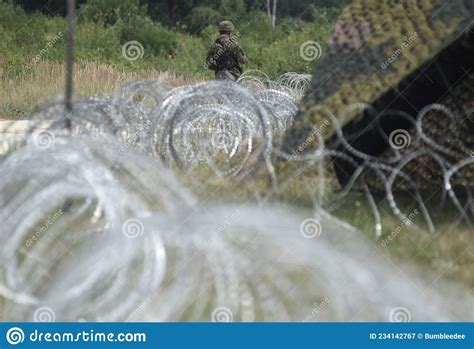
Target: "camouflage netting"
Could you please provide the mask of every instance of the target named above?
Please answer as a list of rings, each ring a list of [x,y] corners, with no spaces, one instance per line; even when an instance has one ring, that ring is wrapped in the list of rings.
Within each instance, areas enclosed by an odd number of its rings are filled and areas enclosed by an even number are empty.
[[[448,176],[453,187],[464,188],[473,186],[474,122],[474,69],[473,0],[389,1],[354,0],[345,8],[335,27],[332,35],[322,50],[322,55],[315,65],[312,83],[293,125],[286,135],[285,150],[288,154],[301,152],[301,146],[315,131],[321,134],[328,147],[345,156],[333,156],[334,169],[342,185],[350,182],[358,171],[369,163],[377,164],[379,172],[375,174],[371,166],[360,172],[373,187],[383,187],[395,170],[401,170],[421,188],[429,188],[432,184],[441,185]],[[313,147],[305,147],[304,153],[316,149],[319,145],[313,143]],[[453,167],[456,173],[449,177]],[[330,127],[320,127],[328,122]]]

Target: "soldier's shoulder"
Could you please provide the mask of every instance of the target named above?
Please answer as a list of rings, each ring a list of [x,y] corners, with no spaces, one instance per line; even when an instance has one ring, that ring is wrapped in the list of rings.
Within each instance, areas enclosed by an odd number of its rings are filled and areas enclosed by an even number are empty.
[[[218,50],[220,46],[219,45],[218,43],[215,42],[211,43],[211,44],[209,48],[210,51]]]
[[[241,46],[237,43],[236,43],[232,45],[231,48],[233,51],[238,52],[243,52],[243,50]]]
[[[230,39],[232,43],[238,46],[240,46],[239,42],[238,41],[235,37],[233,37]]]

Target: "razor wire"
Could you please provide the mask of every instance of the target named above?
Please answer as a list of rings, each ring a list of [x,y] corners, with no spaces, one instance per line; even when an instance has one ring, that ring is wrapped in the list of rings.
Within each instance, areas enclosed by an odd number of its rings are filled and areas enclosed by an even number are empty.
[[[473,222],[471,169],[474,164],[471,145],[461,139],[453,150],[438,143],[423,124],[431,113],[444,113],[461,127],[466,127],[449,109],[440,105],[429,105],[417,116],[399,115],[413,124],[412,131],[387,134],[379,124],[389,113],[381,114],[367,131],[378,132],[390,146],[385,157],[376,157],[355,148],[342,130],[341,120],[351,113],[370,110],[371,106],[359,104],[349,106],[336,115],[325,111],[336,132],[331,146],[316,129],[303,152],[289,154],[280,149],[286,132],[294,122],[300,97],[308,87],[309,76],[289,73],[273,81],[260,72],[247,72],[238,82],[212,81],[170,89],[165,80],[134,80],[117,89],[114,94],[78,99],[70,111],[60,100],[52,99],[37,108],[26,131],[9,140],[0,161],[0,210],[2,217],[0,294],[6,299],[2,311],[6,317],[22,320],[31,318],[38,307],[51,305],[62,320],[126,321],[150,294],[156,293],[151,305],[150,320],[193,320],[206,318],[206,306],[225,307],[237,320],[295,320],[305,318],[305,309],[330,294],[336,307],[330,312],[312,316],[312,320],[340,320],[357,316],[361,319],[382,320],[387,308],[381,298],[360,315],[351,312],[374,284],[387,282],[387,265],[380,261],[370,264],[371,276],[365,271],[367,265],[348,254],[352,247],[345,244],[336,252],[324,240],[312,243],[290,234],[294,225],[302,218],[276,206],[273,212],[258,207],[229,205],[200,207],[199,201],[175,175],[182,173],[201,183],[238,180],[246,184],[260,178],[272,178],[273,185],[255,188],[266,198],[282,193],[292,180],[302,178],[304,189],[314,200],[316,217],[327,217],[330,234],[338,236],[338,230],[329,227],[337,221],[332,215],[353,190],[363,192],[373,211],[375,236],[379,239],[382,224],[375,196],[381,191],[395,217],[417,227],[418,222],[410,221],[398,194],[400,190],[408,191],[421,212],[418,228],[436,231],[434,215],[427,206],[422,187],[416,178],[411,177],[411,164],[422,159],[440,172],[439,197],[452,202],[460,214],[455,224]],[[396,279],[400,292],[389,292],[388,297],[417,311],[419,319],[467,319],[462,302],[449,309],[441,295],[426,288],[432,304],[414,304],[416,291],[407,281]],[[355,168],[348,181],[334,190],[326,187],[324,165],[332,162],[340,158]],[[280,303],[281,295],[290,294],[301,270],[311,270],[305,286]],[[361,297],[348,294],[338,286],[348,277]],[[321,269],[318,260],[344,261]],[[289,248],[293,253],[280,263],[273,262]],[[308,183],[308,171],[316,175],[317,187]],[[282,160],[296,170],[279,172]],[[271,223],[277,220],[286,228],[278,229]],[[203,296],[196,303],[190,302],[197,293]],[[47,223],[61,212],[54,225]],[[351,242],[365,250],[364,242]],[[65,129],[66,119],[71,125]]]

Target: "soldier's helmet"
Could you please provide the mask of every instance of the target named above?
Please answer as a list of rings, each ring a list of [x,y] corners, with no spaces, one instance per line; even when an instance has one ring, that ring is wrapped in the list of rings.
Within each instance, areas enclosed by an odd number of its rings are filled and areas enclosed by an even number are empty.
[[[218,28],[219,32],[230,32],[234,30],[235,28],[232,22],[225,20],[226,21],[222,21],[218,24]]]

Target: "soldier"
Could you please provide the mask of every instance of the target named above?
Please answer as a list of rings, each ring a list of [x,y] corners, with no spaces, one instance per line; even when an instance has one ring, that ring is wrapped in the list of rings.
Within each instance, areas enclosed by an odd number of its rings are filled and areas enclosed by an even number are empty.
[[[220,37],[213,42],[209,49],[206,60],[205,67],[214,71],[215,71],[216,79],[229,79],[233,81],[237,80],[243,71],[241,65],[247,61],[244,53],[237,41],[235,37],[231,37],[230,34],[235,28],[231,21],[221,21],[218,26]]]

